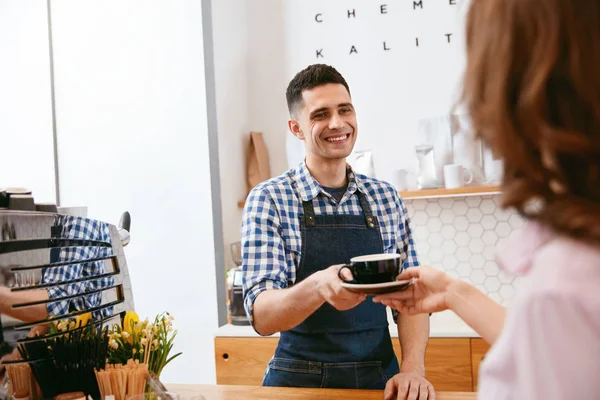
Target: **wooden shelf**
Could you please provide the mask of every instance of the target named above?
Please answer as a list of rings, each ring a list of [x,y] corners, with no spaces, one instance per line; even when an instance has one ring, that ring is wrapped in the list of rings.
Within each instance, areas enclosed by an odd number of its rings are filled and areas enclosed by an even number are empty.
[[[439,188],[407,191],[399,192],[402,199],[419,199],[436,198],[453,197],[474,196],[485,195],[500,194],[501,192],[500,186],[493,185],[491,186],[472,186],[453,189]],[[243,208],[245,203],[244,201],[238,201],[238,208]]]
[[[469,196],[486,195],[497,194],[501,193],[500,186],[494,185],[492,186],[477,186],[463,187],[455,189],[451,189],[441,188],[406,191],[400,192],[400,196],[404,199],[427,198],[454,197]]]

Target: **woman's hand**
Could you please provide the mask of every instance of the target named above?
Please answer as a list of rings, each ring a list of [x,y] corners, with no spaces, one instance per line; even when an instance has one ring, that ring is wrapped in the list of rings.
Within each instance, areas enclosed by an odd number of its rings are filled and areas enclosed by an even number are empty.
[[[396,278],[399,280],[409,280],[416,277],[416,281],[406,290],[379,295],[373,298],[373,302],[378,302],[395,309],[402,313],[410,315],[443,311],[449,308],[449,288],[456,281],[443,272],[431,267],[423,266],[421,267],[412,267],[405,270]]]

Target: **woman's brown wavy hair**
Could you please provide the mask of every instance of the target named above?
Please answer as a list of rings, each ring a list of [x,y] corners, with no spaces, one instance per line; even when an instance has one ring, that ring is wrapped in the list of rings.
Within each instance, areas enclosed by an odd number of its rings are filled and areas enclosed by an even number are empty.
[[[550,225],[558,232],[580,239],[600,243],[600,0],[473,0],[467,19],[467,65],[460,104],[465,106],[477,135],[485,141],[496,155],[504,160],[503,207],[514,207],[524,216]]]

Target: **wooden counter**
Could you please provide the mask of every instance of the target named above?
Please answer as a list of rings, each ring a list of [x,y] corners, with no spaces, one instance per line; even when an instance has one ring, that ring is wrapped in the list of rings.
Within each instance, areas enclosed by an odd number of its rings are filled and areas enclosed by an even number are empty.
[[[180,395],[191,394],[200,394],[207,400],[279,400],[283,399],[288,400],[340,399],[347,400],[383,400],[383,391],[361,390],[321,389],[280,388],[253,386],[225,385],[200,385],[168,384],[167,389]],[[437,400],[476,400],[476,393],[470,392],[438,392],[436,396]]]

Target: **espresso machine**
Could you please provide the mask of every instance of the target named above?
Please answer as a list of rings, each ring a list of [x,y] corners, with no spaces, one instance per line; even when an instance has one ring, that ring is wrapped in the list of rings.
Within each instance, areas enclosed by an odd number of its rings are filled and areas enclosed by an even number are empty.
[[[9,208],[0,210],[0,285],[19,292],[40,290],[68,285],[82,285],[101,279],[110,280],[110,284],[99,289],[84,289],[78,294],[66,295],[42,302],[52,303],[62,299],[69,302],[69,309],[64,313],[41,320],[24,322],[6,315],[0,315],[0,355],[8,354],[17,346],[30,346],[46,341],[46,336],[27,337],[29,330],[34,327],[74,317],[88,311],[94,314],[93,325],[102,327],[113,323],[115,319],[120,318],[128,311],[135,309],[127,264],[123,249],[130,240],[130,213],[123,213],[119,226],[83,217],[49,212],[27,211]],[[51,274],[59,269],[80,268],[88,267],[92,274],[79,277],[66,274],[64,278],[54,279]],[[9,383],[7,374],[0,370],[0,400],[8,396]],[[3,361],[2,370],[6,365],[30,363],[34,371],[39,365],[39,360],[23,356],[23,360]],[[74,302],[85,297],[90,302],[87,310],[74,309]],[[15,304],[12,308],[25,308],[41,303],[24,300],[22,304]],[[39,398],[43,393],[36,393],[32,398]],[[47,337],[61,336],[61,332]]]
[[[238,241],[231,244],[231,251],[232,259],[236,267],[230,269],[228,279],[229,310],[231,318],[231,323],[234,325],[250,325],[245,312],[244,305],[242,282],[242,269],[241,242]]]

